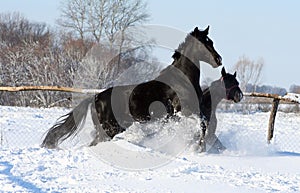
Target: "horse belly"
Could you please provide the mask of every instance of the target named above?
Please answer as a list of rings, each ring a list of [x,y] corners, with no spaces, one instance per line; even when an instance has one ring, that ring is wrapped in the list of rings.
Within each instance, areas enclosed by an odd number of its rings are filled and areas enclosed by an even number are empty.
[[[135,120],[140,121],[147,121],[151,119],[159,119],[164,117],[170,113],[170,108],[172,100],[174,93],[170,88],[170,87],[165,84],[161,82],[155,81],[149,81],[151,82],[144,83],[136,86],[130,96],[129,109],[132,116]]]

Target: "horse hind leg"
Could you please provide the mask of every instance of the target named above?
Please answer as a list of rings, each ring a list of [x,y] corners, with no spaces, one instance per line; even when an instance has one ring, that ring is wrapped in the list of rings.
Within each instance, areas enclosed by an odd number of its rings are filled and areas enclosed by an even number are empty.
[[[101,118],[99,113],[98,115],[95,106],[95,104],[94,103],[91,107],[91,113],[93,122],[96,132],[94,136],[94,138],[92,142],[91,142],[89,146],[95,146],[100,142],[102,142],[107,141],[111,139],[106,133],[102,126],[102,124],[100,122]]]
[[[96,146],[98,143],[108,141],[112,139],[114,135],[111,135],[109,131],[115,131],[116,129],[111,125],[107,123],[100,124],[99,120],[98,119],[94,121],[95,116],[93,119],[96,132],[94,136],[94,138],[92,142],[91,142],[89,146]]]
[[[96,133],[93,140],[90,144],[89,146],[95,146],[99,143],[101,142],[108,141],[111,139],[106,133],[102,127],[101,125],[97,125],[96,127],[95,125]]]

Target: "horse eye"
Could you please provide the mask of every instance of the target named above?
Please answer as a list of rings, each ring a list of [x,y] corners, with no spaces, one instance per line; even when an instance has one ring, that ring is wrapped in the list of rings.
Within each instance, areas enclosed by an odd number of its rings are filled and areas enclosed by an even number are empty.
[[[213,45],[213,43],[207,36],[206,41],[207,43],[211,45]]]

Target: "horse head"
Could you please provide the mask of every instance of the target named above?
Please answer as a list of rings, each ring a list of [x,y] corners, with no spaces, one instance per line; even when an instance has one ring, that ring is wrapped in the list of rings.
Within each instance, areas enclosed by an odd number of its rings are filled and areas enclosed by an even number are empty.
[[[175,52],[172,57],[176,60],[178,61],[179,59],[182,55],[187,58],[195,64],[199,64],[199,61],[203,61],[209,64],[214,68],[218,67],[222,65],[222,58],[215,49],[213,45],[213,41],[208,37],[209,29],[209,25],[205,30],[201,31],[197,27],[186,37],[185,42],[182,43]]]
[[[236,103],[240,102],[242,100],[243,96],[243,94],[240,88],[239,87],[239,83],[236,78],[236,72],[233,74],[227,73],[224,67],[223,66],[221,73],[222,74],[221,81],[223,84],[225,88],[224,87],[227,101],[228,100],[232,100]]]
[[[213,43],[213,41],[208,37],[209,31],[209,25],[205,30],[201,31],[197,27],[189,34],[199,41],[196,45],[198,48],[199,49],[194,49],[195,51],[198,50],[198,53],[199,51],[201,56],[200,60],[205,62],[209,64],[213,67],[215,68],[221,66],[222,64],[222,58],[219,54],[215,49]],[[204,49],[203,47],[204,45]]]

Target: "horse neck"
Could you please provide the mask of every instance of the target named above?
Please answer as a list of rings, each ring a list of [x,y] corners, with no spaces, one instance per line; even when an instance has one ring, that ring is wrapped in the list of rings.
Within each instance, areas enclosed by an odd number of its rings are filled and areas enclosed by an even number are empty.
[[[181,55],[179,59],[174,61],[172,65],[178,69],[185,74],[185,76],[189,78],[189,79],[192,83],[195,86],[199,86],[200,72],[199,66],[199,62],[196,64],[188,58],[182,55]]]
[[[208,88],[210,92],[212,103],[212,108],[215,110],[217,106],[221,101],[222,99],[226,98],[226,90],[225,90],[222,82],[220,79],[212,83],[210,87]]]
[[[200,87],[199,85],[200,73],[200,66],[199,61],[204,61],[204,57],[203,59],[202,56],[205,56],[205,47],[202,46],[197,39],[190,35],[188,35],[183,43],[180,44],[177,50],[177,54],[175,53],[177,56],[174,61],[172,65],[183,72],[190,80],[194,85],[196,87]]]

